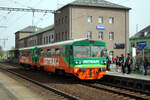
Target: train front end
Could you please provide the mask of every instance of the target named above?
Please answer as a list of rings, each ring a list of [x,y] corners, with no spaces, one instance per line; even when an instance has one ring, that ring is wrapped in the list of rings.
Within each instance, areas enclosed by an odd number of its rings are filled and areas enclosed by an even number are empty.
[[[82,80],[86,80],[101,79],[106,73],[106,46],[104,42],[98,41],[90,41],[88,40],[83,42],[77,43],[73,46],[73,51],[74,61],[73,59],[74,67],[74,75],[78,77],[78,78]]]

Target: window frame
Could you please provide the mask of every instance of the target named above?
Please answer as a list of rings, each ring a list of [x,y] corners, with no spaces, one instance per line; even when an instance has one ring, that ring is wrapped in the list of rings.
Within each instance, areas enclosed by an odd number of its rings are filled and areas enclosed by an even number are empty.
[[[92,23],[92,16],[88,16],[87,22],[90,23]]]
[[[101,24],[103,23],[103,16],[99,16],[98,19],[98,23]]]
[[[103,40],[103,32],[101,31],[99,31],[98,35],[98,39],[101,40]],[[101,36],[100,34],[101,32]]]
[[[114,24],[114,17],[109,17],[109,24]]]
[[[109,40],[114,40],[114,32],[109,32]]]
[[[93,32],[89,31],[88,30],[87,37],[89,40],[92,39],[92,33]]]

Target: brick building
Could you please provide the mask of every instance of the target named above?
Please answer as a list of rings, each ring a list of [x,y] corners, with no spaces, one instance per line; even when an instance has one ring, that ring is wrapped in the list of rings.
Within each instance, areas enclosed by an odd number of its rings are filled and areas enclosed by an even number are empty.
[[[55,26],[55,41],[62,41],[68,39],[87,38],[94,40],[96,40],[105,41],[107,45],[108,51],[109,56],[114,56],[124,54],[124,55],[128,53],[129,51],[129,12],[130,8],[126,7],[102,0],[77,0],[73,2],[68,4],[57,10],[61,12],[62,13],[56,13],[54,18]]]

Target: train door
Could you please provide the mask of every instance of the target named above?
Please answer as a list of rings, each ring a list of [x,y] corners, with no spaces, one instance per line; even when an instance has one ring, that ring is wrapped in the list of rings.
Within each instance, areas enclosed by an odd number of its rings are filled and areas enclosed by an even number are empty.
[[[39,62],[40,52],[41,49],[36,47],[36,49],[35,47],[32,51],[32,62],[34,63],[38,63]]]
[[[69,66],[72,66],[73,62],[72,64],[73,60],[73,50],[72,46],[68,46],[67,53],[68,60],[69,62]]]

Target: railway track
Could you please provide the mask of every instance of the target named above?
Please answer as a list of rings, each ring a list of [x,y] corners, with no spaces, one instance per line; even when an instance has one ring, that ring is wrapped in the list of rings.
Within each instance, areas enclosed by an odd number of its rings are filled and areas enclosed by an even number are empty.
[[[79,100],[79,98],[71,95],[62,91],[56,89],[45,85],[41,83],[31,79],[22,75],[8,69],[7,69],[0,67],[0,70],[6,71],[14,75],[27,81],[40,87],[49,91],[50,92],[52,92],[52,98],[48,98],[48,99],[46,97],[46,100],[48,100],[51,99],[49,100],[54,99],[54,95],[56,100],[57,97],[57,99],[62,100]],[[0,66],[2,66],[1,63]]]
[[[123,88],[124,89],[117,87],[116,88],[113,84],[112,87],[109,83],[109,85],[104,85],[103,83],[97,82],[90,84],[92,83],[82,82],[80,83],[86,86],[101,90],[102,90],[113,93],[116,95],[123,97],[129,97],[130,99],[137,100],[150,100],[150,94],[143,92],[139,92],[135,90],[135,91],[132,89],[133,90],[129,89],[125,88],[127,89]]]
[[[128,89],[121,88],[109,85],[105,85],[101,83],[99,83],[99,81],[94,82],[94,84],[92,81],[92,83],[81,81],[80,81],[76,83],[84,86],[86,86],[86,88],[92,88],[98,91],[104,91],[110,94],[111,95],[115,96],[119,98],[121,98],[117,100],[123,99],[121,100],[150,100],[150,96],[147,94],[135,91]],[[64,91],[62,95],[60,92],[62,92],[58,90],[57,92],[56,90],[56,94],[60,95],[65,98],[69,100],[77,100],[81,99],[74,96],[73,95],[73,99],[71,95],[67,96],[69,95],[64,93]],[[56,89],[51,88],[50,87],[50,91],[54,91],[54,93]],[[47,87],[49,88],[49,86],[47,86],[43,85],[45,86],[43,88],[47,89]],[[37,82],[34,84],[38,83],[40,82]],[[29,81],[31,80],[30,78]],[[70,83],[70,80],[69,81]]]

